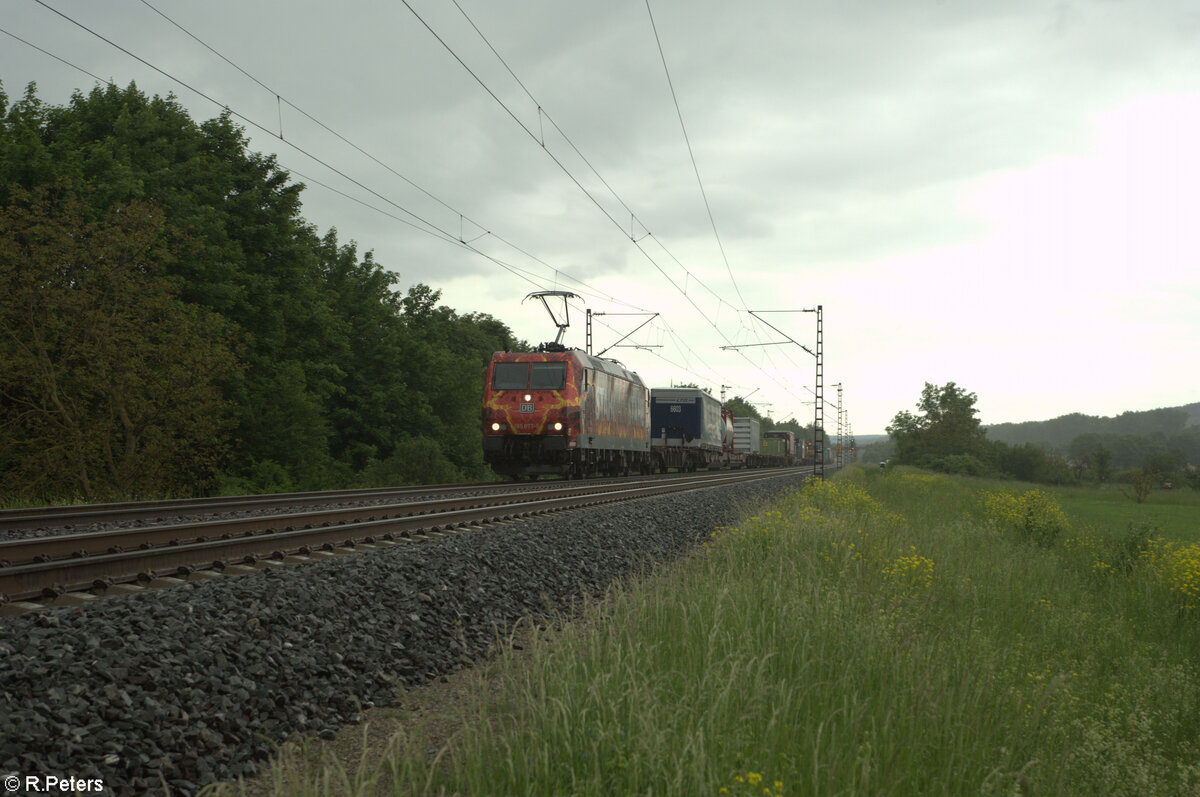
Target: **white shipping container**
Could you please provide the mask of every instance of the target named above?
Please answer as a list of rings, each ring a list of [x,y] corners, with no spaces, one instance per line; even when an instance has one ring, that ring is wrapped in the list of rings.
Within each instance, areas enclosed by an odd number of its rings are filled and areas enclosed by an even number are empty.
[[[741,418],[735,417],[733,420],[734,434],[733,450],[738,453],[759,453],[761,444],[761,424],[759,420],[747,417]]]

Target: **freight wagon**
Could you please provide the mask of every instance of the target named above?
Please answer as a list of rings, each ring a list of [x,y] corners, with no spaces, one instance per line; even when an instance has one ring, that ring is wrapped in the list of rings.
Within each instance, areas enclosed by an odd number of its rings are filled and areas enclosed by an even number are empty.
[[[761,423],[758,419],[747,417],[734,417],[733,422],[732,464],[744,467],[752,468],[763,467],[768,463],[763,455],[762,446]]]
[[[794,464],[797,460],[796,439],[794,433],[788,430],[771,430],[763,434],[761,446],[761,452],[764,466],[771,467],[781,466]]]
[[[788,430],[773,430],[765,433],[764,438],[767,440],[778,441],[778,445],[773,445],[772,453],[778,455],[793,457],[797,455],[796,446],[796,438],[794,433]]]

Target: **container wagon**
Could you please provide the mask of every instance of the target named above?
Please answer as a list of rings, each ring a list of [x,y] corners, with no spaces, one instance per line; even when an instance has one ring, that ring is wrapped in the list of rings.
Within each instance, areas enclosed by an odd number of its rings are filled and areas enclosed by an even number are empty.
[[[734,431],[733,450],[733,463],[745,467],[762,467],[765,463],[762,454],[761,422],[757,419],[749,417],[734,417],[733,422]]]
[[[720,402],[704,391],[694,388],[655,388],[650,391],[650,420],[652,453],[655,469],[664,473],[669,467],[690,472],[702,468],[721,467],[727,463],[726,444],[726,423]]]

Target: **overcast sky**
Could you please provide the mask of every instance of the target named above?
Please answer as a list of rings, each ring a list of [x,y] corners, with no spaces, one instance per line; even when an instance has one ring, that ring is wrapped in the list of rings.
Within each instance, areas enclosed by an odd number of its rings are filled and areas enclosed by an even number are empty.
[[[218,115],[223,104],[242,118],[254,150],[274,153],[305,189],[304,216],[322,231],[332,227],[398,275],[400,289],[424,281],[458,312],[491,312],[532,343],[555,337],[548,314],[525,294],[553,288],[577,293],[564,343],[585,346],[584,306],[597,313],[593,350],[606,349],[650,316],[660,315],[610,352],[654,386],[692,382],[746,397],[777,420],[813,418],[814,350],[816,315],[786,312],[823,306],[827,430],[835,432],[838,382],[850,428],[858,435],[880,433],[898,411],[914,409],[924,383],[954,382],[976,394],[983,423],[1047,419],[1071,412],[1106,415],[1200,401],[1200,9],[1195,0],[813,0],[544,2],[460,0],[382,2],[115,0],[0,0],[0,28],[100,78],[155,94],[174,93],[198,121]],[[12,99],[34,80],[44,102],[59,105],[97,83],[90,75],[0,33],[0,79]],[[221,104],[217,105],[72,23],[67,16]]]

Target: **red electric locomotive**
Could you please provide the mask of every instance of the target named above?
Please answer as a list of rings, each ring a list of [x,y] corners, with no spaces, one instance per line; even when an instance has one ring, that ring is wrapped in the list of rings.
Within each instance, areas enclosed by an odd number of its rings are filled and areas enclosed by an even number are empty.
[[[649,392],[639,377],[618,363],[555,344],[546,344],[538,351],[529,353],[495,352],[486,372],[483,415],[483,456],[496,473],[517,478],[548,474],[577,478],[595,474],[626,475],[633,471],[650,472],[650,415]]]

